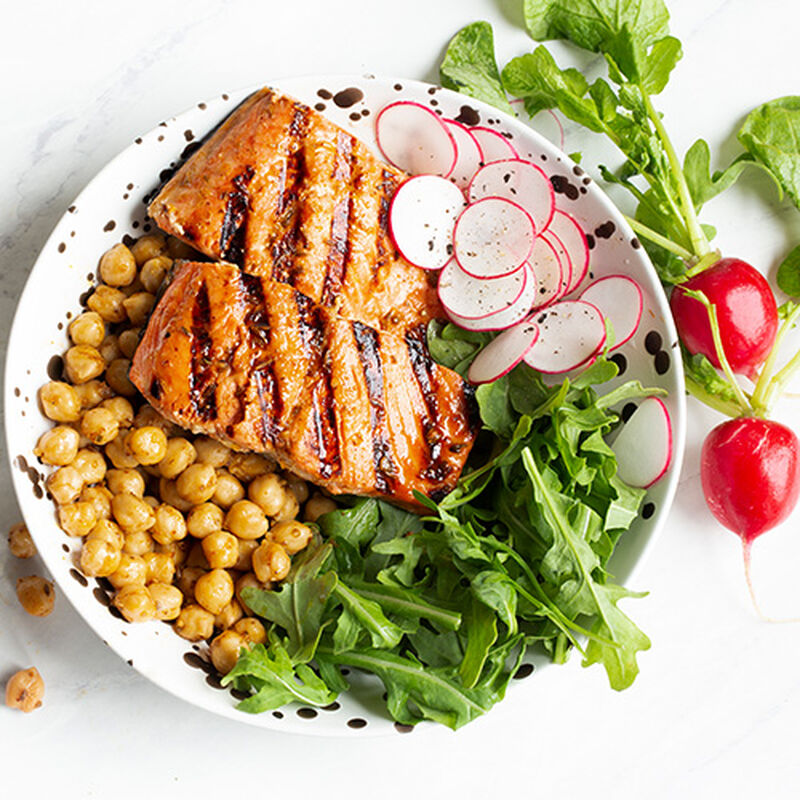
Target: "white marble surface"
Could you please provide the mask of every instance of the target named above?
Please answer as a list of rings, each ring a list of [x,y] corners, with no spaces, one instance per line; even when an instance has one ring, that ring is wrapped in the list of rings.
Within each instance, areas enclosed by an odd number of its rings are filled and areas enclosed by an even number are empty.
[[[631,691],[611,693],[601,672],[581,670],[578,661],[545,671],[516,690],[510,700],[457,734],[438,729],[375,740],[320,740],[256,730],[200,712],[153,687],[109,651],[63,600],[47,620],[28,618],[17,604],[12,584],[33,567],[0,553],[0,679],[33,662],[47,678],[46,705],[28,717],[0,707],[0,796],[104,797],[184,796],[194,792],[337,797],[461,797],[526,795],[573,797],[795,797],[800,776],[797,744],[800,695],[798,628],[756,622],[742,580],[739,542],[710,519],[699,489],[697,458],[703,435],[715,422],[714,415],[692,404],[687,455],[679,496],[664,533],[633,588],[650,590],[633,612],[654,643],[640,658],[642,673]],[[224,90],[296,74],[368,71],[434,80],[440,55],[451,34],[477,17],[494,21],[501,63],[532,46],[519,26],[518,0],[372,0],[261,0],[178,0],[130,4],[33,0],[4,7],[0,128],[0,333],[5,343],[14,307],[38,250],[74,196],[111,157],[159,120]],[[724,161],[738,152],[733,133],[747,111],[765,99],[798,91],[795,41],[800,11],[790,0],[672,0],[673,30],[684,42],[685,56],[659,104],[681,150],[702,134]],[[703,218],[717,225],[724,249],[772,272],[785,250],[800,241],[800,212],[777,199],[764,178],[747,175],[736,188],[708,205]],[[795,578],[800,561],[799,514],[758,543],[754,551],[754,577],[768,613],[800,614],[800,588]],[[609,155],[598,141],[567,129],[567,150],[585,149],[588,169]],[[19,519],[4,457],[0,530]],[[800,414],[787,403],[782,413],[800,424]]]

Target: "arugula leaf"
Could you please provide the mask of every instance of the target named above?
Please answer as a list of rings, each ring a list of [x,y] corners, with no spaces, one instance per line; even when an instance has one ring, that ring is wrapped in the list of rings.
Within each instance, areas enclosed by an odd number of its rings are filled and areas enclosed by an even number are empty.
[[[470,689],[477,684],[491,649],[498,637],[496,616],[491,609],[475,598],[468,608],[465,617],[465,626],[467,637],[467,643],[462,660],[459,666],[459,676],[465,688]]]
[[[346,585],[340,578],[336,583],[333,592],[338,600],[342,603],[346,612],[352,618],[347,624],[340,638],[345,638],[349,646],[344,649],[349,649],[354,646],[352,624],[356,621],[368,634],[374,647],[394,648],[399,642],[403,635],[402,629],[390,621],[385,615],[379,604],[373,600],[364,597]]]
[[[709,200],[733,185],[747,166],[757,165],[752,155],[743,154],[736,158],[724,171],[716,171],[712,177],[710,173],[710,149],[707,143],[702,139],[697,139],[685,154],[683,170],[694,204],[698,210]]]
[[[479,21],[466,26],[457,33],[449,43],[440,67],[440,79],[443,86],[457,91],[461,91],[511,114],[513,110],[509,103],[502,85],[495,57],[493,32],[490,23]]]
[[[428,324],[427,335],[427,342],[429,351],[434,361],[455,371],[464,377],[471,362],[480,351],[493,337],[491,333],[466,331],[451,323],[442,324],[439,320],[433,320]]]
[[[776,279],[779,287],[784,293],[792,297],[800,297],[800,244],[789,252],[778,267]]]

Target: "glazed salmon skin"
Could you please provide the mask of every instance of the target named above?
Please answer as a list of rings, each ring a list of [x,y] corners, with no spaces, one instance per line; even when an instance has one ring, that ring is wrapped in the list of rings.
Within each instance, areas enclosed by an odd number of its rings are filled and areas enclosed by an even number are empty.
[[[396,188],[408,177],[405,173],[378,160],[365,144],[306,105],[265,87],[244,101],[161,189],[149,206],[149,215],[162,230],[179,238],[210,258],[236,264],[251,274],[289,284],[315,302],[378,329],[404,331],[444,315],[428,273],[407,263],[397,252],[389,232],[389,207]]]
[[[284,467],[332,492],[380,497],[420,510],[413,494],[415,490],[437,501],[456,485],[476,435],[470,389],[458,374],[431,361],[424,339],[424,327],[398,334],[379,330],[357,320],[348,320],[284,283],[247,274],[228,263],[179,262],[149,321],[133,360],[130,378],[152,406],[181,427],[209,435],[238,449],[267,453]]]

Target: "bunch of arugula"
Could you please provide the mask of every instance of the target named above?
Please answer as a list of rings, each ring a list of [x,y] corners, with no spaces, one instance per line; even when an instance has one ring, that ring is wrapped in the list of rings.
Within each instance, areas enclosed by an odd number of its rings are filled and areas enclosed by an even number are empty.
[[[627,486],[618,479],[615,456],[603,439],[620,421],[612,408],[629,398],[659,393],[632,381],[600,396],[593,387],[617,375],[616,364],[602,358],[574,382],[548,388],[532,369],[522,364],[504,378],[478,388],[476,395],[485,437],[455,490],[438,504],[418,496],[430,512],[424,518],[375,499],[353,499],[349,506],[322,516],[314,543],[296,558],[287,580],[276,591],[245,589],[243,599],[269,626],[269,642],[244,652],[224,681],[250,693],[239,708],[258,713],[294,701],[322,707],[348,687],[340,668],[358,668],[375,674],[385,685],[388,711],[398,723],[412,724],[427,718],[457,729],[499,702],[529,646],[539,647],[560,663],[574,646],[583,654],[583,665],[602,664],[614,689],[629,687],[638,672],[636,653],[649,647],[649,640],[617,605],[621,598],[639,596],[614,583],[605,569],[618,539],[636,517],[644,492]],[[491,336],[467,333],[452,325],[433,325],[428,338],[435,359],[462,372]]]

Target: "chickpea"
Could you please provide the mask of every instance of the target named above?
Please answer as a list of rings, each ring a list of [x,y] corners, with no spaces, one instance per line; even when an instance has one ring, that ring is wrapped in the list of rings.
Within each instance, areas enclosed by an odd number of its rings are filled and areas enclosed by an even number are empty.
[[[64,466],[72,463],[77,454],[81,436],[73,428],[63,425],[59,425],[47,431],[40,437],[34,450],[34,455],[40,457],[44,463],[57,466]]]
[[[315,493],[306,503],[304,509],[304,521],[309,522],[316,522],[320,516],[335,510],[337,507],[334,501],[319,493]]]
[[[177,238],[170,236],[167,240],[167,252],[172,259],[193,259],[197,257],[197,252],[191,246]]]
[[[197,461],[217,469],[226,465],[231,456],[231,452],[229,448],[217,441],[206,436],[202,436],[195,439],[194,445],[197,455]]]
[[[101,316],[92,310],[81,314],[72,320],[68,326],[68,330],[71,341],[76,345],[87,345],[96,348],[100,345],[105,337],[105,324]]]
[[[129,379],[128,374],[131,363],[129,359],[125,358],[116,358],[110,362],[106,370],[106,380],[109,386],[118,394],[127,397],[134,397],[137,393],[137,389]]]
[[[156,582],[149,585],[148,589],[156,607],[155,618],[159,620],[173,620],[177,618],[180,612],[183,601],[183,596],[179,589],[175,586],[164,583]]]
[[[111,390],[105,382],[97,379],[94,379],[73,387],[80,403],[81,409],[90,409],[95,407],[113,394]]]
[[[288,575],[291,565],[291,559],[282,545],[265,540],[252,554],[252,563],[253,571],[258,579],[264,583],[283,580]]]
[[[207,572],[206,570],[199,567],[183,566],[178,575],[177,585],[184,597],[194,599],[194,590],[198,579]]]
[[[126,447],[126,434],[120,433],[117,437],[105,446],[104,451],[106,456],[116,469],[130,469],[138,467],[139,463]]]
[[[205,609],[215,616],[221,612],[234,596],[234,583],[228,572],[223,569],[212,569],[197,580],[194,589],[195,600]]]
[[[248,487],[248,495],[251,500],[258,505],[266,516],[274,517],[283,509],[287,496],[294,497],[290,491],[288,482],[282,477],[275,473],[268,473],[255,478]]]
[[[149,260],[158,256],[166,249],[166,239],[161,233],[153,233],[141,237],[131,246],[130,250],[136,261],[137,266],[141,266]]]
[[[129,585],[137,585],[144,586],[147,581],[147,575],[148,571],[146,562],[144,556],[132,555],[125,553],[121,553],[119,562],[116,570],[108,576],[109,581],[117,590]]]
[[[144,290],[144,287],[139,276],[137,275],[133,282],[127,286],[121,288],[127,299],[133,295]]]
[[[105,477],[107,470],[107,466],[104,458],[100,453],[87,449],[80,449],[73,461],[71,466],[79,472],[84,484],[88,485],[101,482]]]
[[[226,630],[219,634],[212,640],[209,651],[212,663],[217,670],[224,675],[231,671],[237,662],[241,648],[245,646],[245,640],[240,634],[232,630]]]
[[[52,612],[55,601],[55,592],[53,583],[39,576],[31,575],[17,579],[16,588],[17,596],[20,603],[27,613],[39,617],[47,616]]]
[[[128,622],[134,623],[148,621],[156,618],[156,605],[147,587],[135,584],[125,586],[117,592],[113,601],[114,605]]]
[[[51,381],[39,389],[39,397],[43,412],[48,418],[56,422],[76,422],[80,417],[80,402],[78,396],[72,386],[60,381]]]
[[[107,471],[106,476],[106,484],[112,495],[116,495],[125,493],[134,495],[143,498],[145,490],[145,479],[137,469],[112,469]]]
[[[158,464],[158,473],[162,476],[169,479],[174,479],[196,460],[196,452],[193,446],[187,439],[180,437],[175,437],[168,440],[166,446],[166,450],[164,456]]]
[[[121,493],[113,497],[111,504],[113,517],[126,534],[149,530],[155,523],[155,514],[148,504],[141,498],[129,493]]]
[[[116,550],[121,551],[124,545],[125,537],[118,525],[109,519],[100,519],[88,534],[87,541],[91,539],[98,539],[106,542]]]
[[[127,448],[141,465],[154,465],[161,461],[166,453],[167,447],[167,437],[161,429],[154,426],[146,426],[134,429],[127,435],[125,442]]]
[[[233,626],[243,615],[243,611],[235,596],[231,601],[215,618],[215,629],[225,630]]]
[[[265,457],[254,453],[234,453],[231,458],[228,464],[228,469],[235,477],[244,482],[248,482],[266,473],[271,473],[274,468],[274,463]]]
[[[238,560],[238,539],[232,534],[220,530],[210,534],[201,540],[201,546],[210,567],[215,568],[233,568]]]
[[[155,409],[146,404],[141,406],[134,418],[133,426],[137,428],[151,426],[159,428],[169,437],[180,435],[180,429],[160,415]]]
[[[217,487],[212,499],[214,503],[223,508],[228,510],[233,504],[245,498],[245,491],[240,481],[232,475],[226,470],[221,469],[217,471]]]
[[[235,583],[235,596],[242,607],[247,614],[252,614],[252,611],[242,597],[243,590],[250,587],[258,589],[265,589],[264,585],[261,583],[253,572],[248,572],[241,576]]]
[[[219,507],[212,503],[207,502],[193,507],[189,513],[186,522],[188,532],[193,536],[201,539],[217,531],[221,530],[224,517],[223,511]]]
[[[154,550],[155,543],[151,535],[146,531],[137,531],[125,534],[125,541],[123,547],[123,552],[133,555],[143,555]]]
[[[225,515],[224,528],[242,539],[256,539],[265,535],[268,530],[268,523],[261,508],[257,505],[247,500],[242,500],[234,504]]]
[[[133,294],[124,300],[123,305],[129,320],[134,326],[139,327],[145,324],[150,313],[155,303],[155,298],[153,294],[145,291],[141,291]]]
[[[118,345],[122,355],[128,359],[132,359],[140,341],[141,330],[140,326],[135,328],[131,328],[121,332],[118,337]],[[130,303],[130,297],[126,302]]]
[[[98,520],[109,520],[111,517],[111,503],[112,493],[104,486],[92,486],[90,487],[84,487],[79,497],[79,501],[91,503],[94,507],[96,516]]]
[[[61,505],[72,502],[77,499],[83,487],[83,480],[79,471],[73,465],[67,465],[60,468],[48,476],[45,482],[45,486],[57,503]]]
[[[189,552],[185,539],[180,541],[175,541],[163,544],[156,541],[155,552],[164,553],[168,554],[175,564],[176,568],[182,567],[186,560]]]
[[[284,522],[296,519],[299,512],[299,504],[297,499],[290,490],[284,495],[284,501],[279,510],[273,515],[273,519],[277,522]]]
[[[101,280],[110,286],[116,287],[125,286],[133,282],[137,273],[137,263],[131,251],[126,245],[120,243],[115,245],[102,256],[99,265],[99,273]]]
[[[133,408],[129,400],[123,397],[118,396],[103,400],[100,405],[111,412],[121,428],[127,428],[131,426],[133,422],[134,414]]]
[[[85,412],[81,421],[81,432],[91,443],[100,446],[104,445],[116,438],[119,431],[119,424],[114,414],[108,409],[101,407],[95,407]]]
[[[140,273],[140,278],[146,290],[154,294],[158,292],[168,271],[172,266],[172,260],[166,256],[156,256],[143,263]]]
[[[88,298],[87,304],[89,309],[99,314],[102,319],[108,323],[120,323],[126,320],[126,315],[123,303],[126,297],[124,293],[118,289],[110,286],[100,285],[95,290],[92,295]]]
[[[27,669],[18,671],[12,675],[6,685],[5,702],[8,707],[16,708],[28,714],[42,706],[44,691],[44,681],[35,666]]]
[[[78,537],[87,536],[94,527],[98,519],[94,505],[90,502],[80,501],[59,506],[58,512],[59,525],[68,535]]]
[[[246,617],[234,623],[233,630],[240,634],[248,645],[263,644],[266,642],[266,631],[264,625],[258,620],[252,617]]]
[[[216,489],[217,478],[215,470],[211,465],[202,463],[195,463],[186,468],[176,479],[176,488],[180,496],[186,501],[196,505],[210,500]]]
[[[308,499],[310,495],[310,491],[307,482],[292,474],[285,475],[285,477],[290,490],[297,500],[299,504],[305,503]]]
[[[191,604],[182,608],[175,622],[175,630],[181,637],[190,641],[198,641],[209,638],[213,634],[214,620],[214,615],[199,605]]]
[[[238,557],[234,569],[241,571],[248,572],[252,570],[252,553],[256,550],[259,545],[259,540],[248,540],[238,539]]]
[[[37,551],[26,525],[23,523],[15,523],[10,529],[8,539],[9,550],[15,558],[25,559],[33,557]]]
[[[122,357],[122,352],[119,346],[119,340],[117,335],[109,334],[102,342],[98,349],[106,364],[109,364],[116,359]]]
[[[162,503],[155,508],[155,522],[150,533],[156,542],[162,545],[166,545],[184,539],[187,534],[187,523],[182,513],[174,507],[166,503]]]
[[[282,545],[289,555],[293,555],[302,550],[307,546],[312,537],[312,532],[309,527],[297,521],[286,521],[274,524],[271,529],[270,538],[278,544]]]
[[[109,542],[99,537],[89,536],[83,544],[80,556],[80,567],[84,574],[90,577],[107,577],[114,573],[119,566],[122,553]]]
[[[143,555],[142,557],[146,565],[146,581],[148,584],[153,582],[171,584],[173,580],[175,572],[175,564],[168,554],[151,552]]]
[[[180,511],[186,513],[192,509],[193,504],[184,500],[178,492],[174,481],[162,477],[159,481],[159,494],[163,501],[176,508]]]

